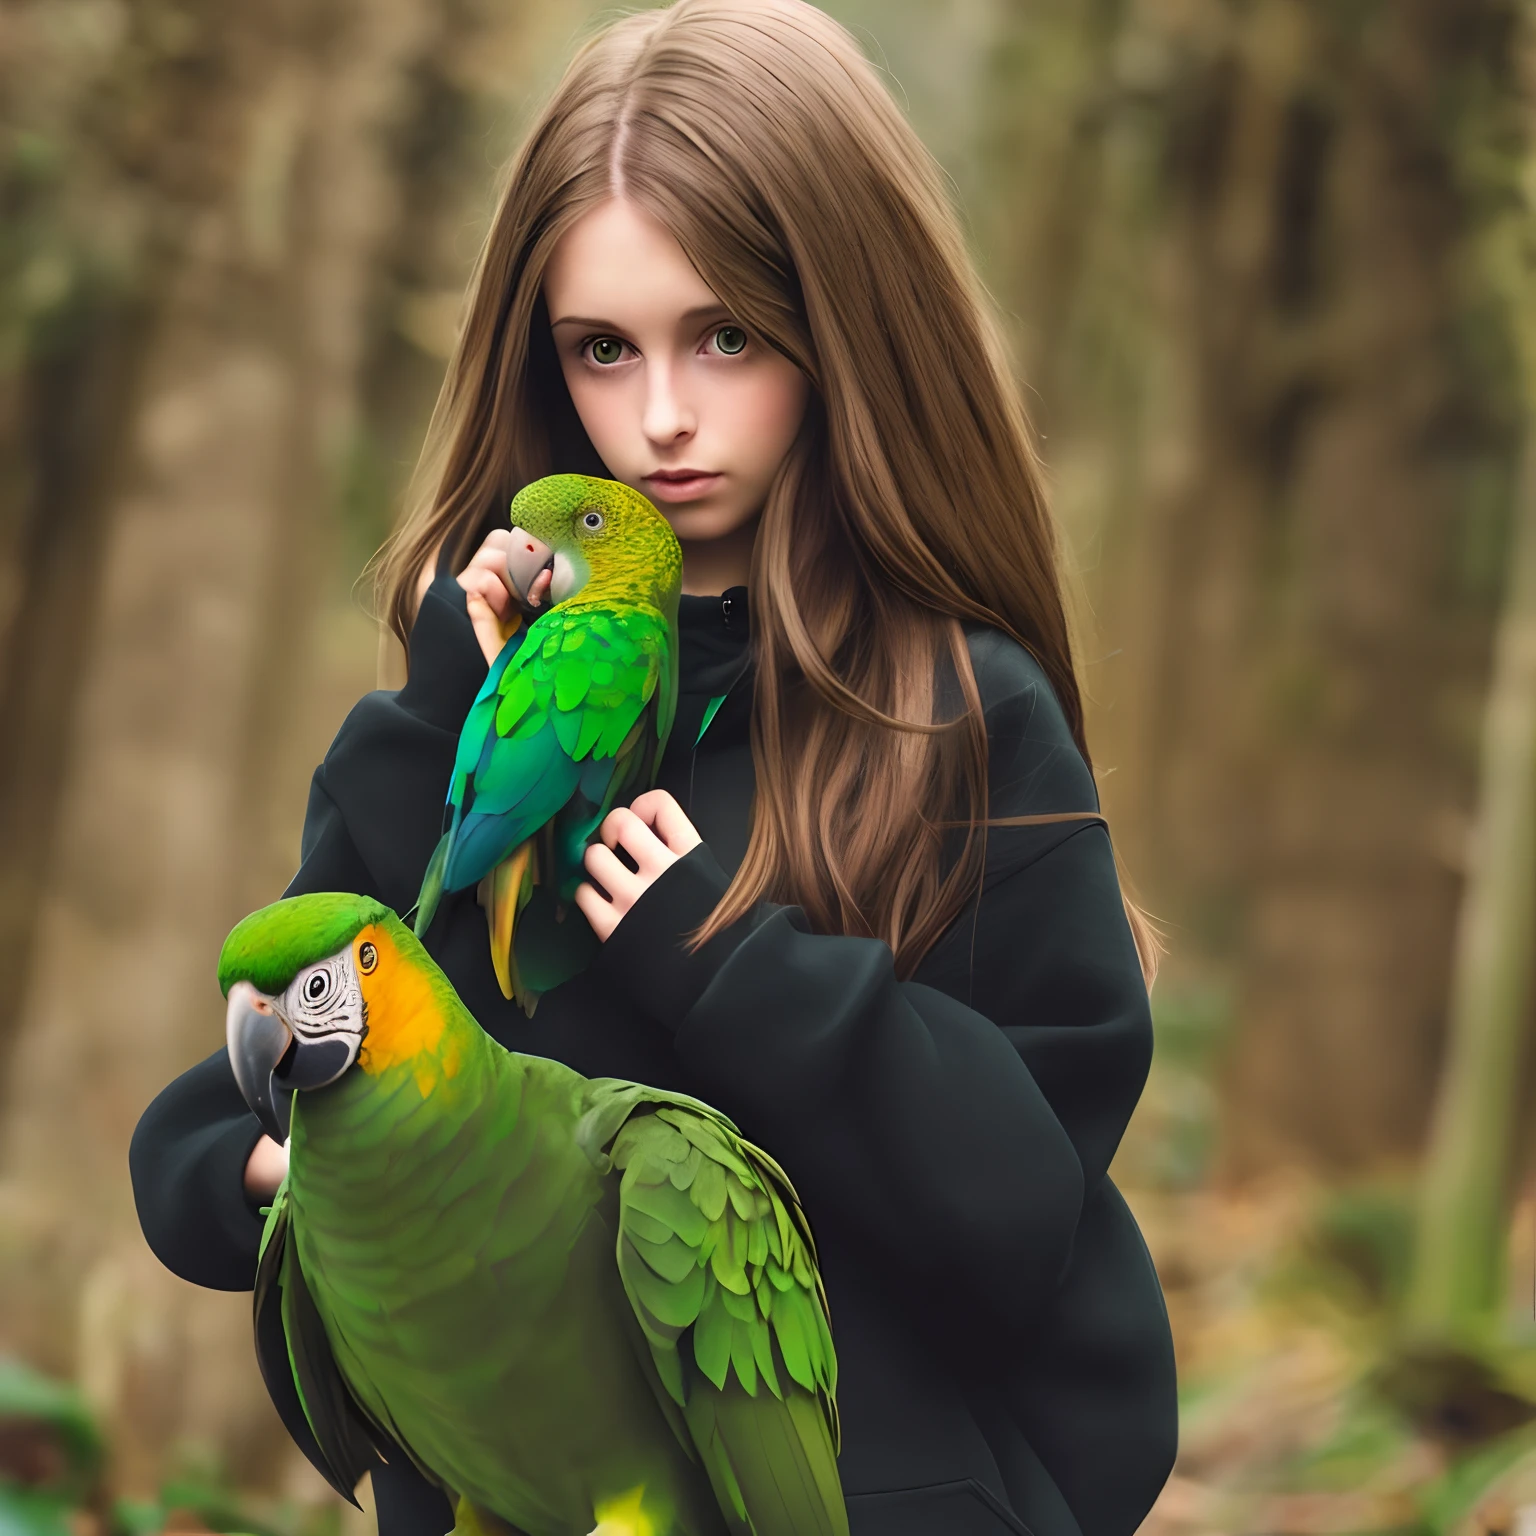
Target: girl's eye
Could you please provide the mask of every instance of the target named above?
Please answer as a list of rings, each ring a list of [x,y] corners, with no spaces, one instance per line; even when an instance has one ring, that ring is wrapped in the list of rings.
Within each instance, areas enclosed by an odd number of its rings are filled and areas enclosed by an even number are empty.
[[[714,340],[717,350],[726,355],[734,355],[740,353],[745,347],[747,340],[746,332],[737,326],[723,326],[714,333]]]
[[[589,343],[591,355],[594,361],[603,365],[611,365],[619,361],[623,354],[623,343],[613,337],[600,337]]]

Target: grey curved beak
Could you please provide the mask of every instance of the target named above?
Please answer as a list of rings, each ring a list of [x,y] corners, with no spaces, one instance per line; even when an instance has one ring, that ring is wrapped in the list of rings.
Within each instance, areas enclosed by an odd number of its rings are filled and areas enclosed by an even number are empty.
[[[506,561],[508,578],[521,606],[526,610],[533,611],[528,602],[528,594],[535,579],[541,571],[553,568],[554,554],[552,548],[517,525],[511,529],[511,540]]]
[[[274,1071],[288,1050],[294,1036],[266,998],[245,980],[231,986],[227,999],[226,1038],[231,1067],[243,1097],[261,1122],[266,1133],[280,1143],[288,1137],[291,1118],[292,1090],[274,1081]]]

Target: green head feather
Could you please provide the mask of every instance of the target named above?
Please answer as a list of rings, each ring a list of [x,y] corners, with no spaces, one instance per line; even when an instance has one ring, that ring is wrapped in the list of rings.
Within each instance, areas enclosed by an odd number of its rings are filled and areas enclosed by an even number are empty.
[[[340,951],[367,925],[393,918],[391,909],[371,898],[345,893],[313,893],[280,900],[247,916],[234,927],[223,945],[218,968],[219,986],[225,996],[236,981],[245,980],[269,996],[281,993],[303,967]]]
[[[670,524],[646,497],[622,483],[583,475],[563,474],[545,477],[521,489],[510,505],[510,525],[522,528],[568,559],[578,579],[572,595],[586,601],[624,597],[668,612],[681,586],[682,554]]]

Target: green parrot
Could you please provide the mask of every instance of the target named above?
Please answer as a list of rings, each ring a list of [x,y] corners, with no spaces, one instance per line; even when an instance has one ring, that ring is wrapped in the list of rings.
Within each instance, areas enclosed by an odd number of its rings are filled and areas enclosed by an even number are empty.
[[[274,1138],[290,1135],[290,1169],[267,1214],[254,1293],[257,1349],[273,1400],[317,1467],[349,1499],[383,1432],[456,1501],[456,1536],[519,1532],[532,1536],[847,1536],[847,1517],[837,1472],[836,1361],[812,1238],[792,1186],[777,1164],[701,1101],[615,1079],[587,1079],[556,1061],[506,1051],[481,1029],[411,931],[380,903],[350,894],[312,894],[282,900],[247,917],[229,934],[220,959],[230,1061],[243,1094]]]
[[[612,805],[652,785],[675,717],[678,670],[677,614],[682,565],[680,548],[668,522],[642,494],[616,482],[569,474],[543,478],[520,491],[511,504],[513,541],[506,571],[525,611],[553,602],[521,638],[515,632],[495,659],[462,728],[445,809],[446,830],[429,863],[417,903],[415,933],[424,937],[443,893],[477,887],[487,914],[492,961],[504,996],[516,999],[531,1016],[538,996],[585,967],[598,942],[587,923],[562,921],[583,875],[583,850]],[[541,897],[520,924],[537,891]]]

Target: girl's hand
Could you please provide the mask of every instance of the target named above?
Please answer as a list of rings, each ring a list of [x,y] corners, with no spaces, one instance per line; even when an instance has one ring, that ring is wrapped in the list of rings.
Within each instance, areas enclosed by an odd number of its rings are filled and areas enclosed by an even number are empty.
[[[247,1162],[243,1179],[245,1191],[252,1199],[263,1202],[270,1200],[288,1172],[289,1154],[287,1142],[280,1144],[264,1134],[254,1148]]]
[[[609,893],[606,899],[591,883],[583,882],[576,890],[575,901],[601,941],[606,941],[632,906],[665,870],[703,840],[674,798],[663,790],[652,790],[637,797],[629,808],[614,808],[598,829],[601,841],[588,846],[583,860],[587,873]],[[621,845],[638,865],[638,872],[631,872],[613,850]]]
[[[507,583],[507,554],[511,539],[511,529],[496,529],[491,531],[464,571],[456,578],[467,594],[467,610],[488,665],[493,662],[509,638],[520,628],[522,620],[517,598]]]

